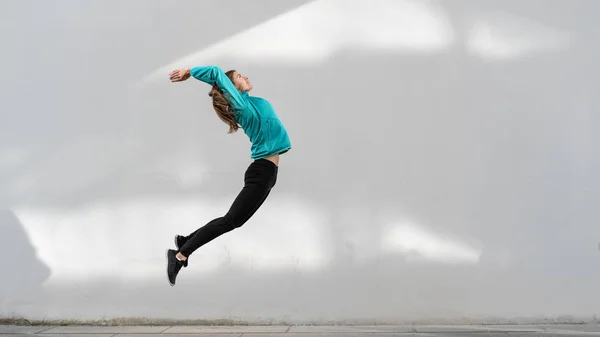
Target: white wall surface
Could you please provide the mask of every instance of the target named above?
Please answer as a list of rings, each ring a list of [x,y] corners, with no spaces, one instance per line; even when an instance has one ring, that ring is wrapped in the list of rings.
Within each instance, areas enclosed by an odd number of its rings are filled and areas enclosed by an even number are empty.
[[[404,0],[116,1],[8,1],[0,2],[2,48],[0,117],[0,315],[7,317],[90,320],[112,318],[226,319],[290,321],[443,319],[492,317],[591,317],[600,312],[600,215],[600,132],[598,87],[600,2],[594,1],[489,0],[413,1]],[[164,254],[176,233],[187,234],[225,212],[243,185],[243,174],[250,162],[248,140],[242,131],[231,136],[211,108],[207,85],[193,79],[176,85],[168,82],[168,72],[175,67],[209,64],[240,71],[254,82],[253,94],[270,100],[289,132],[294,149],[281,157],[278,184],[257,214],[244,226],[213,241],[194,253],[172,289],[166,282]]]

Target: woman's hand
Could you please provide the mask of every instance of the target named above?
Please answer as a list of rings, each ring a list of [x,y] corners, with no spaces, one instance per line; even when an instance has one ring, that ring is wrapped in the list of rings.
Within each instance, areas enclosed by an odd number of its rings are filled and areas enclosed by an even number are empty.
[[[190,69],[188,68],[184,68],[180,69],[177,69],[172,71],[169,75],[171,82],[178,82],[187,80],[190,76]]]

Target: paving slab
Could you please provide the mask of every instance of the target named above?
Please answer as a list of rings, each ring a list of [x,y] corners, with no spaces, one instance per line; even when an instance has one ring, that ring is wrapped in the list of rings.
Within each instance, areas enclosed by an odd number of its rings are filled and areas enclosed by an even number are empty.
[[[518,326],[498,326],[476,325],[415,325],[414,328],[416,332],[425,333],[477,333],[492,332],[505,333],[509,331],[518,332],[531,332],[544,331],[538,328]]]
[[[409,325],[397,325],[393,326],[391,325],[387,326],[388,325],[384,326],[291,326],[288,332],[291,333],[327,333],[338,332],[342,333],[346,332],[361,333],[369,333],[392,332],[414,332],[414,328]]]
[[[369,332],[288,332],[286,333],[244,333],[241,337],[368,337],[379,336]],[[400,336],[397,333],[396,336]]]
[[[579,332],[600,333],[600,325],[594,324],[566,324],[556,325],[551,324],[547,325],[495,325],[477,326],[473,328],[488,331],[503,331],[508,333],[531,332],[537,332],[541,333],[546,332],[559,332],[564,333]]]
[[[545,330],[538,327],[526,325],[468,325],[464,327],[471,327],[473,330],[486,331],[511,332],[541,332]]]
[[[367,325],[363,326],[292,326],[289,331],[291,333],[315,333],[338,332],[389,333],[447,333],[478,333],[493,332],[504,333],[507,331],[542,331],[538,329],[522,330],[512,326],[510,330],[497,329],[491,327],[467,325],[372,325],[370,326]]]
[[[40,333],[44,335],[49,334],[124,334],[128,333],[133,334],[142,333],[153,334],[157,334],[162,332],[169,328],[169,326],[62,326],[51,328]]]
[[[42,334],[44,335],[37,333],[39,334],[21,334],[17,336],[24,337],[66,337],[64,336],[73,337],[110,337],[116,335],[112,333],[100,334],[93,333],[69,334]],[[0,337],[6,337],[6,335],[1,335]],[[152,336],[156,336],[158,335],[154,335]]]
[[[506,337],[510,336],[505,332],[499,331],[469,331],[471,332],[464,331],[459,332],[419,332],[415,333],[415,336],[424,337],[424,336],[439,337]],[[538,337],[537,332],[520,332],[522,335],[522,337],[528,336],[529,337]],[[384,337],[376,333],[375,336]]]
[[[539,325],[540,324],[532,325],[511,325],[508,324],[504,325],[478,325],[473,328],[480,329],[485,329],[503,331],[528,332],[560,331],[567,331],[565,330],[574,331],[600,331],[600,327],[597,325],[575,324],[572,325],[568,324],[561,325],[557,324]]]
[[[469,332],[464,331],[460,332],[417,332],[412,335],[422,337],[508,337],[507,333],[496,331],[497,332],[474,331]],[[389,334],[374,334],[373,336],[381,337],[402,336],[408,336],[405,334],[400,334],[393,333]],[[528,337],[537,337],[534,332],[530,332]]]
[[[116,337],[189,337],[193,336],[204,337],[241,337],[244,333],[212,333],[205,333],[183,334],[172,334],[168,333],[156,334],[122,334],[110,335]],[[66,336],[69,337],[71,336]]]
[[[312,332],[308,333],[304,332],[293,333],[288,333],[262,334],[244,333],[241,337],[266,337],[264,336],[273,337],[368,337],[404,337],[414,336],[421,337],[444,337],[444,334],[411,332]],[[507,337],[507,334],[503,332],[490,333],[482,332],[477,332],[473,333],[456,333],[453,337]],[[538,337],[532,333],[529,337]]]
[[[534,325],[533,327],[540,329],[544,331],[570,331],[591,332],[600,332],[600,325],[596,324],[554,324],[554,325],[551,324],[547,325]]]
[[[600,336],[600,332],[587,332],[565,331],[551,331],[547,332],[510,332],[506,334],[510,337],[575,337],[573,336],[582,337],[596,337]]]
[[[415,325],[410,327],[413,329],[411,330],[417,333],[438,333],[442,332],[463,333],[467,333],[471,334],[472,333],[490,331],[486,329],[482,331],[477,329],[473,326],[448,325]],[[386,330],[384,331],[395,332],[394,328],[390,327],[389,329],[384,327]]]
[[[50,326],[27,326],[7,325],[0,325],[0,334],[31,334],[40,332],[48,329],[52,327]]]
[[[289,326],[174,326],[162,332],[165,334],[185,334],[228,333],[283,333],[288,331]]]

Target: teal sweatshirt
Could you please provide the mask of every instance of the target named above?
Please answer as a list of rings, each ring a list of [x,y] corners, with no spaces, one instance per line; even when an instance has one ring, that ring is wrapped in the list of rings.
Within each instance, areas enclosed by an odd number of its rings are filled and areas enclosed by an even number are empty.
[[[251,96],[246,92],[239,92],[223,71],[223,70],[216,66],[203,66],[191,68],[190,74],[195,78],[210,85],[216,83],[223,92],[230,102],[234,112],[236,120],[250,140],[251,144],[251,158],[255,160],[268,157],[277,154],[285,153],[291,149],[291,143],[287,132],[274,110],[271,104],[265,99],[259,97]]]

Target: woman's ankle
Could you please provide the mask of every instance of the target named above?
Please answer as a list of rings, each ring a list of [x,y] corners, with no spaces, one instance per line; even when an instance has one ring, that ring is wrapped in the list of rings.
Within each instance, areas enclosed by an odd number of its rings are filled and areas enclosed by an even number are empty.
[[[184,255],[179,252],[178,254],[177,252],[176,258],[181,261],[185,261],[187,259]]]

